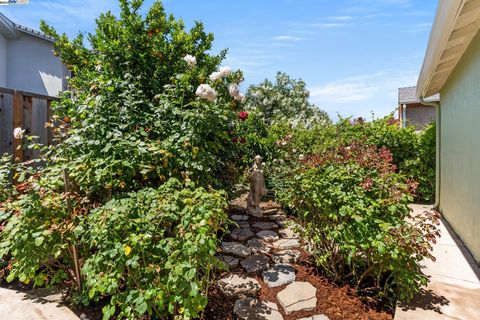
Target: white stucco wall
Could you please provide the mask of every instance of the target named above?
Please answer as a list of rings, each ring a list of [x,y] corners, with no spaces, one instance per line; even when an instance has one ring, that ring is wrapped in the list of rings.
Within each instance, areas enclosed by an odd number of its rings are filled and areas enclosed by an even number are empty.
[[[18,32],[19,37],[15,39],[9,39],[7,47],[7,66],[6,87],[14,89],[52,96],[57,96],[60,91],[64,90],[65,79],[66,71],[59,58],[52,55],[53,45],[51,42],[22,32]]]
[[[4,36],[0,34],[0,87],[6,87],[7,85],[7,71],[6,67],[7,59],[7,41],[4,37]]]
[[[480,112],[480,31],[474,39],[449,78],[441,92],[441,160],[440,209],[455,231],[465,243],[477,261],[480,262],[480,150],[479,146],[480,128],[479,122]]]

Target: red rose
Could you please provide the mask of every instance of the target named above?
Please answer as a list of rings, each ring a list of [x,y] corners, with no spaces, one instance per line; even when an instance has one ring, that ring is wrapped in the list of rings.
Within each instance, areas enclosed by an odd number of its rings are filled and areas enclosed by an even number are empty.
[[[233,138],[232,139],[233,144],[234,143],[238,143],[238,139],[239,138],[235,137]]]
[[[153,37],[155,33],[153,30],[149,30],[148,32],[148,36],[151,37]]]
[[[243,144],[247,143],[246,142],[246,138],[242,137],[240,139],[240,143]]]
[[[238,116],[240,120],[245,121],[247,118],[248,120],[248,112],[244,111],[240,111],[242,112],[239,112]]]

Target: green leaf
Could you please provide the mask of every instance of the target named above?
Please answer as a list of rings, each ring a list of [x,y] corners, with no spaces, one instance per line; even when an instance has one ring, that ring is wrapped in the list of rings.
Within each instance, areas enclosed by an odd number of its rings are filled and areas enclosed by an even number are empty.
[[[44,237],[42,236],[40,236],[36,238],[34,242],[36,246],[38,246],[42,245],[43,241],[44,241]]]

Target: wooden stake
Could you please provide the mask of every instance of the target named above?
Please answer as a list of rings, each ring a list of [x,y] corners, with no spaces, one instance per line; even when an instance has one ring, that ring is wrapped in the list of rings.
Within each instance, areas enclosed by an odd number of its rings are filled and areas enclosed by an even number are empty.
[[[81,277],[80,264],[78,250],[77,246],[73,245],[71,248],[73,255],[74,265],[75,271],[74,269],[77,285],[79,292],[82,288],[82,281]],[[63,176],[65,188],[65,192],[68,193],[70,192],[68,175],[68,171],[67,169],[63,169]],[[72,212],[71,204],[69,200],[67,194],[67,211]]]

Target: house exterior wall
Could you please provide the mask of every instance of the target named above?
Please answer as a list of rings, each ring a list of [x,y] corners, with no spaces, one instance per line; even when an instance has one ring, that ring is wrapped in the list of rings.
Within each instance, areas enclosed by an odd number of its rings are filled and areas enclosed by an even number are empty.
[[[0,34],[0,87],[6,87],[7,85],[7,78],[6,80],[7,74],[6,64],[7,62],[7,41],[4,37],[4,36]]]
[[[431,106],[427,106],[420,104],[409,104],[406,109],[406,113],[407,123],[414,126],[417,130],[421,130],[425,128],[429,124],[435,121],[436,113],[435,108]]]
[[[59,92],[65,89],[65,78],[67,71],[59,58],[55,57],[52,53],[53,46],[51,42],[45,40],[19,31],[19,38],[13,39],[8,39],[6,47],[7,49],[6,72],[6,83],[5,87],[13,89],[51,96],[57,96]]]
[[[440,209],[455,231],[464,242],[478,262],[480,261],[480,126],[480,31],[475,37],[469,47],[444,86],[441,92],[441,149],[440,154],[441,158],[440,175],[441,179],[440,192]]]

